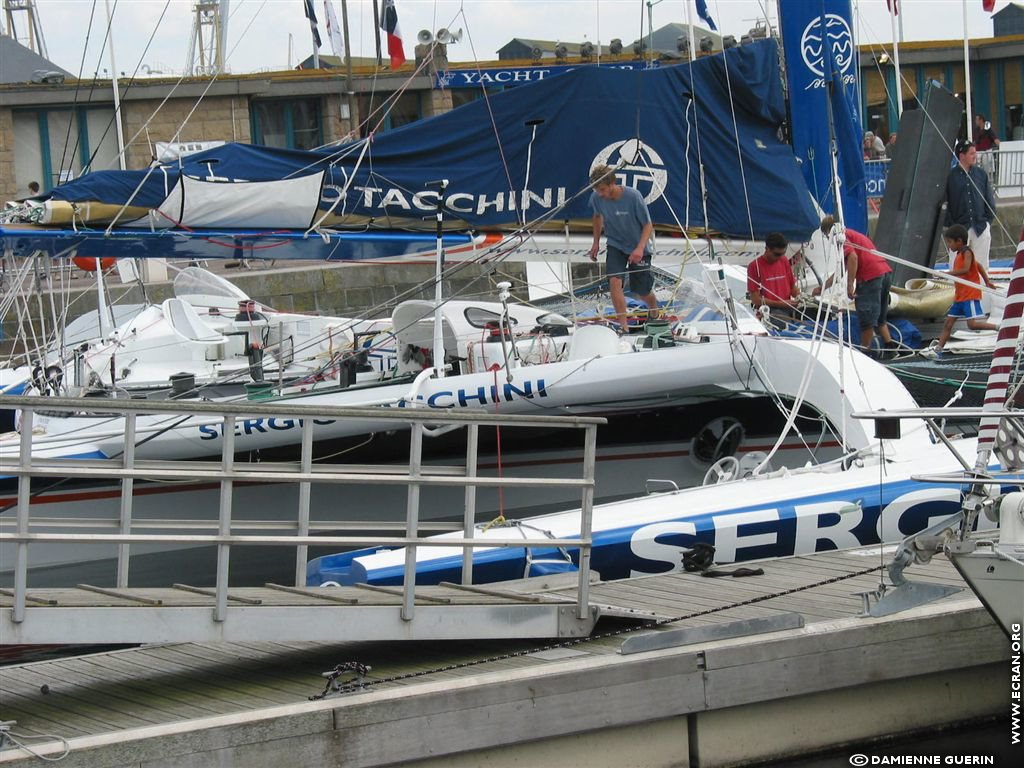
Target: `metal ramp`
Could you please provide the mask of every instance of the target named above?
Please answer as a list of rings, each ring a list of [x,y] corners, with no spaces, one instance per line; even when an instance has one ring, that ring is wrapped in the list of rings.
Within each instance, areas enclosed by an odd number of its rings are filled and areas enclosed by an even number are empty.
[[[589,602],[592,505],[597,426],[606,422],[598,418],[441,413],[427,409],[363,409],[256,403],[218,404],[197,402],[109,401],[9,397],[12,407],[22,408],[21,456],[18,465],[4,470],[18,477],[17,519],[0,520],[0,544],[9,547],[13,566],[13,589],[0,589],[0,644],[39,644],[186,642],[319,642],[527,638],[574,638],[588,635],[601,612]],[[516,590],[472,586],[476,488],[504,486],[567,486],[581,491],[580,537],[560,539],[544,535],[487,540],[486,547],[560,547],[578,550],[578,571],[561,576],[576,589],[574,597],[528,594]],[[34,411],[56,407],[77,411],[95,407],[125,416],[125,434],[134,437],[137,413],[156,412],[223,420],[221,462],[136,461],[131,446],[119,458],[48,461],[33,458],[30,436]],[[583,477],[496,477],[477,473],[478,427],[484,425],[580,429],[584,432]],[[309,488],[312,483],[406,485],[406,522],[399,536],[314,535],[318,530],[341,531],[361,527],[338,512],[328,520],[311,521]],[[312,463],[313,425],[317,418],[391,421],[410,432],[410,457],[407,467]],[[403,586],[304,587],[308,547],[400,546],[407,549]],[[112,519],[33,519],[30,488],[33,477],[57,477],[120,480],[120,514]],[[117,545],[117,576],[113,585],[43,588],[31,587],[30,548],[100,543]],[[215,546],[217,551],[216,583],[212,586],[132,587],[130,549],[138,545]],[[198,534],[193,521],[139,519],[133,512],[134,480],[157,477],[162,480],[207,478],[218,495],[218,518],[200,521]],[[301,456],[295,462],[252,463],[236,459],[231,438],[236,420],[256,415],[293,417],[302,427]],[[294,585],[267,584],[261,587],[229,587],[230,555],[238,547],[292,547],[295,552]],[[234,483],[295,483],[299,492],[284,521],[257,528],[231,514]],[[420,528],[420,488],[435,484],[466,488],[461,538],[428,540]],[[462,554],[462,584],[415,586],[415,548],[427,544],[454,548]],[[442,468],[422,465],[424,429],[466,427],[466,465]],[[181,566],[168,574],[167,582],[190,579]],[[112,533],[95,533],[100,522]]]
[[[13,590],[0,590],[0,634],[5,644],[198,642],[346,642],[394,640],[452,640],[518,638],[571,638],[589,635],[600,613],[596,607],[587,607],[584,618],[577,618],[577,599],[555,595],[533,595],[498,589],[466,588],[455,583],[416,588],[414,595],[415,618],[411,622],[402,618],[404,596],[402,587],[368,586],[309,588],[268,584],[262,587],[232,588],[226,593],[229,606],[222,620],[216,620],[217,590],[179,584],[166,588],[130,588],[110,589],[81,585],[75,588],[29,590],[23,621],[13,622]]]

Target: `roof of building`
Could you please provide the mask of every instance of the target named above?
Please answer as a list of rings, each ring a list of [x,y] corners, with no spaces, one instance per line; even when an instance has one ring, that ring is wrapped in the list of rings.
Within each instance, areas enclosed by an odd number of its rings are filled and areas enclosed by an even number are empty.
[[[48,73],[57,73],[66,77],[73,77],[72,74],[8,36],[0,36],[0,60],[4,64],[0,69],[0,83],[8,84],[21,83],[42,82],[41,78]]]
[[[679,37],[689,37],[689,26],[681,23],[669,23],[655,30],[651,37],[652,46],[655,51],[673,53],[677,51],[677,42]],[[500,48],[499,52],[515,42],[532,49],[535,47],[547,54],[552,54],[558,44],[565,45],[569,56],[578,56],[582,43],[522,38],[518,37],[513,39]],[[711,36],[716,49],[721,49],[721,36],[698,25],[694,25],[694,34],[697,41],[703,36]],[[625,50],[630,50],[639,42],[646,48],[648,41],[647,36],[627,43],[623,38],[623,46]],[[600,50],[602,55],[610,53],[608,45],[601,45]]]
[[[503,46],[501,50],[507,47],[513,43],[518,43],[529,48],[537,47],[546,53],[553,53],[557,45],[564,45],[570,55],[579,55],[579,53],[582,43],[522,38],[517,37],[511,40]],[[603,45],[599,47],[603,55],[608,53],[609,49],[607,45]]]
[[[337,56],[321,54],[319,57],[319,69],[339,69],[344,68],[345,64],[342,58]],[[352,56],[351,61],[353,67],[371,67],[377,65],[377,59],[374,57],[360,57]],[[314,69],[313,63],[314,59],[312,54],[296,66],[296,69]],[[384,65],[387,65],[389,59],[383,58]]]

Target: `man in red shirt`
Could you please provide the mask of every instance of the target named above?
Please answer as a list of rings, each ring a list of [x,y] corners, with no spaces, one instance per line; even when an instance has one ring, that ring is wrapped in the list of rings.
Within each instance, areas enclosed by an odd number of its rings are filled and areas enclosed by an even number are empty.
[[[978,152],[999,148],[1000,141],[992,129],[991,125],[982,114],[977,114],[974,118],[974,128],[972,140]]]
[[[764,253],[747,266],[747,285],[748,297],[755,310],[763,305],[781,311],[782,315],[791,317],[795,316],[796,302],[799,292],[789,259],[785,256],[788,242],[783,234],[774,231],[765,238],[766,248]]]
[[[876,253],[877,247],[867,236],[852,229],[846,229],[843,247],[847,271],[847,296],[854,300],[861,336],[861,346],[865,352],[870,351],[876,328],[886,347],[892,348],[892,339],[888,328],[887,317],[891,284],[892,269],[885,259]],[[821,223],[821,231],[826,238],[831,235],[835,222],[834,217],[826,216]],[[828,278],[824,287],[828,288],[833,283],[834,275]],[[813,294],[818,295],[821,289],[815,288]]]

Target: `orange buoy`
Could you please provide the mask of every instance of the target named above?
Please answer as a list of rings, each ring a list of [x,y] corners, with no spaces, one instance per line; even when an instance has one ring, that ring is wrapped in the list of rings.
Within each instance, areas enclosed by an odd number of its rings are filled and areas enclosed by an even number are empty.
[[[92,257],[83,257],[77,256],[72,258],[72,262],[81,270],[87,272],[94,272],[99,261],[99,267],[104,273],[114,267],[116,261],[114,257],[100,257],[99,259]]]

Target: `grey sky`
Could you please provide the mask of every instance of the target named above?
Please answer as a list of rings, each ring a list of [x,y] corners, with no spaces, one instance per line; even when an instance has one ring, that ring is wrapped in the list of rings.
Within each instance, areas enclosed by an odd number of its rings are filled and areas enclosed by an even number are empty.
[[[412,57],[417,32],[445,27],[464,30],[463,41],[448,48],[452,61],[494,60],[497,49],[514,37],[604,43],[617,36],[627,43],[640,36],[642,18],[646,26],[646,0],[395,0],[408,58]],[[231,0],[228,67],[234,74],[289,67],[311,54],[313,48],[301,0]],[[168,0],[107,0],[114,11],[114,48],[117,70],[130,73],[143,64],[167,74],[179,74],[184,68],[191,30],[193,0],[171,0],[159,28],[157,22]],[[109,53],[100,53],[106,28],[105,0],[36,0],[50,59],[69,71],[87,76],[110,69]],[[992,23],[980,0],[900,0],[905,40],[961,39],[965,6],[969,37],[992,37]],[[721,33],[741,36],[768,7],[774,18],[775,0],[708,0],[709,10]],[[891,45],[891,29],[885,0],[854,0],[860,42]],[[347,0],[353,55],[374,55],[373,10],[371,0]],[[688,5],[697,23],[693,0],[657,0],[652,6],[655,28],[670,22],[685,22]],[[322,54],[333,53],[324,27],[323,0],[313,0],[321,24]],[[340,20],[342,0],[332,0]],[[1006,7],[1008,0],[997,0],[996,11]],[[154,39],[148,52],[144,53],[150,35]],[[88,36],[92,8],[96,13]],[[293,51],[289,60],[289,34]]]

